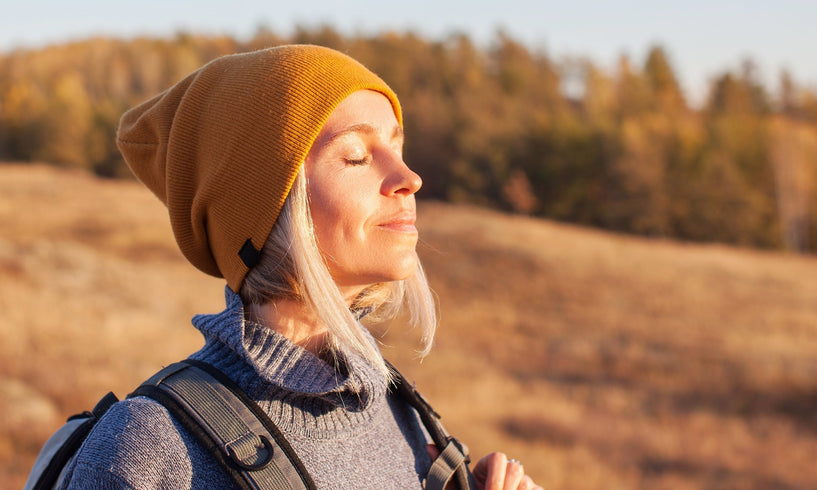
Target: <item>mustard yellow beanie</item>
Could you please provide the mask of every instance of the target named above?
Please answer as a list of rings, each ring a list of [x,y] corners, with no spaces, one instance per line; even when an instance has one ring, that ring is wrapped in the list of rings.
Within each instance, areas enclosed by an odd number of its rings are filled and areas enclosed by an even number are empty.
[[[121,119],[116,144],[133,173],[166,204],[177,243],[188,260],[203,272],[226,279],[231,290],[238,292],[247,273],[260,258],[260,251],[276,220],[302,163],[321,128],[336,106],[353,92],[366,89],[380,92],[390,100],[398,122],[403,123],[397,96],[379,77],[345,54],[327,48],[308,45],[290,45],[218,58],[188,76],[166,91],[125,113]]]

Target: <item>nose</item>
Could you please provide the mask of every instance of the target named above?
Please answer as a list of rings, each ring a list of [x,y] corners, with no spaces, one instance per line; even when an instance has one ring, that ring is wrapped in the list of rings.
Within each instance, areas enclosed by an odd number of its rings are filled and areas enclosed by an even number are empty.
[[[420,176],[409,168],[407,164],[403,161],[402,156],[396,152],[390,152],[388,160],[387,172],[383,181],[381,192],[385,195],[402,195],[407,196],[415,194],[422,187],[422,180]]]

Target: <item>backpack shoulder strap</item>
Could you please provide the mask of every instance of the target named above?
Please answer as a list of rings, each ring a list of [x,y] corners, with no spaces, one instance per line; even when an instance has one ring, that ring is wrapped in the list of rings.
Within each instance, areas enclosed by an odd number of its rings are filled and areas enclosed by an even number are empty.
[[[97,422],[118,399],[113,393],[109,392],[97,404],[92,411],[88,411],[69,417],[66,423],[47,440],[37,458],[24,487],[25,490],[41,490],[55,488],[63,479],[68,464]]]
[[[147,396],[164,405],[178,421],[190,431],[228,472],[240,489],[288,489],[299,490],[316,489],[315,485],[302,463],[282,433],[262,410],[229,378],[209,364],[189,359],[171,365],[163,369],[128,396]]]
[[[468,448],[454,437],[449,435],[441,423],[440,416],[425,399],[392,364],[387,361],[387,365],[392,374],[392,392],[398,394],[416,410],[440,454],[433,462],[425,483],[426,490],[443,490],[449,482],[455,482],[460,490],[477,489],[476,484],[468,467],[470,461]]]

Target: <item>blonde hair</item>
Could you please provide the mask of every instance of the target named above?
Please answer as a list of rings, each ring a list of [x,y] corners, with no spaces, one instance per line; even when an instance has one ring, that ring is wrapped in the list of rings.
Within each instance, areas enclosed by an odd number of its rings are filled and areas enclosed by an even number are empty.
[[[382,324],[403,313],[408,313],[409,323],[421,330],[421,356],[427,355],[432,346],[437,320],[436,306],[419,259],[415,273],[405,280],[376,284],[363,291],[353,302],[350,308],[332,278],[317,245],[306,187],[306,178],[302,169],[297,176],[276,223],[263,246],[259,262],[246,276],[239,295],[251,313],[255,307],[280,299],[290,299],[300,301],[312,310],[328,331],[328,346],[337,361],[339,354],[346,352],[357,353],[391,380],[391,375],[378,349],[371,341],[357,317],[365,312],[367,316],[367,323]]]

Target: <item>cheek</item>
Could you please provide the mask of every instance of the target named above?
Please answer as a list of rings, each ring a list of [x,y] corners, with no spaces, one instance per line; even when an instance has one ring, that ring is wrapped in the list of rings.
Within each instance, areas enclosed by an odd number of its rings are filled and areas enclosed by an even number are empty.
[[[317,238],[322,246],[332,247],[334,242],[338,242],[353,239],[361,233],[365,224],[365,215],[362,208],[361,197],[352,192],[348,192],[342,185],[328,186],[316,186],[310,187],[310,209]]]

